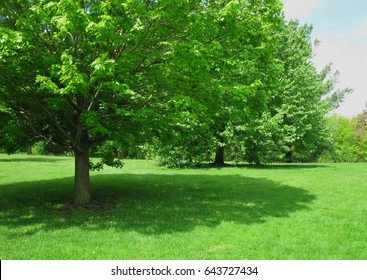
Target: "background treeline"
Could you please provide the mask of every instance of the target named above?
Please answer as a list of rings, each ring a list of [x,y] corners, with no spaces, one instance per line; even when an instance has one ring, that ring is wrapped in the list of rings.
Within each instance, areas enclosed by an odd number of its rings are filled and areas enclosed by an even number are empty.
[[[327,118],[327,125],[330,132],[330,145],[323,151],[318,160],[322,162],[367,162],[367,109],[364,112],[351,119],[335,114],[332,115]]]
[[[302,157],[302,154],[296,154],[294,158],[294,162],[367,162],[367,111],[364,112],[351,119],[334,113],[326,118],[327,131],[329,131],[329,138],[324,140],[326,141],[320,145],[318,156]],[[163,156],[161,150],[157,154],[155,145],[142,145],[129,149],[120,146],[115,143],[110,141],[92,151],[92,156],[98,156],[107,152],[114,154],[115,157],[134,159],[152,159],[157,160],[162,163],[171,166],[177,165],[175,154],[175,150],[166,151],[167,155]],[[72,153],[49,144],[43,141],[39,141],[32,145],[16,150],[16,152],[23,153],[27,153],[35,155],[59,155],[72,156]],[[227,148],[226,159],[232,162],[241,162],[238,149],[233,145]],[[186,162],[185,158],[181,158],[181,167]],[[174,158],[174,162],[170,163],[170,155]],[[278,160],[285,162],[288,160],[285,155],[283,160]],[[214,158],[215,154],[211,154],[208,159]],[[2,148],[0,152],[6,152]]]

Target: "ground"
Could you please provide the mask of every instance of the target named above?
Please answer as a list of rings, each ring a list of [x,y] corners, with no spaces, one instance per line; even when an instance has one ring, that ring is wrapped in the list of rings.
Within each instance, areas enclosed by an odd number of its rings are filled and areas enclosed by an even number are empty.
[[[367,259],[367,164],[276,164],[261,169],[248,166],[216,168],[180,169],[168,169],[160,167],[151,161],[126,160],[123,169],[107,168],[99,172],[92,172],[91,177],[93,203],[84,209],[75,209],[72,204],[73,186],[73,158],[14,155],[16,156],[0,155],[0,259],[207,259]]]

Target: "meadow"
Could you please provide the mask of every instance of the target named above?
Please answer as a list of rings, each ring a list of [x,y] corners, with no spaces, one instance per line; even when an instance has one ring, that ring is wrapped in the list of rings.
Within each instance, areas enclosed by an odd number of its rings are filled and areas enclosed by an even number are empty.
[[[279,259],[283,260],[338,259],[367,259],[367,164],[358,163],[348,164],[276,164],[257,169],[247,165],[219,168],[169,169],[158,166],[155,162],[143,160],[125,160],[125,166],[121,169],[106,168],[100,172],[91,172],[91,180],[93,203],[84,209],[76,209],[72,206],[74,158],[18,155],[0,155],[0,259],[133,259],[148,260],[174,259],[178,260],[227,259]]]

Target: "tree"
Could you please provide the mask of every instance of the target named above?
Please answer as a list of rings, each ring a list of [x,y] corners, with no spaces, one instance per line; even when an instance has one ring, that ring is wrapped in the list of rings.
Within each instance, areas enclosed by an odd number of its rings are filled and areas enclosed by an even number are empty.
[[[26,128],[35,136],[35,140],[41,140],[72,150],[75,155],[75,176],[74,199],[75,206],[90,203],[90,193],[89,170],[90,166],[89,149],[106,141],[116,139],[123,142],[127,137],[143,138],[153,134],[163,134],[170,118],[163,118],[173,107],[172,102],[180,103],[186,101],[185,92],[193,87],[202,76],[193,77],[191,73],[201,74],[208,64],[197,55],[195,60],[186,55],[205,44],[207,51],[211,45],[199,30],[209,24],[208,34],[218,34],[221,26],[206,11],[214,11],[211,6],[230,4],[237,1],[180,1],[176,0],[148,1],[132,0],[126,1],[62,0],[56,1],[34,0],[12,0],[0,2],[0,31],[1,35],[0,60],[1,75],[0,80],[0,99],[4,107],[12,113],[12,118],[27,124]],[[120,161],[108,156],[102,159],[103,164],[122,166]],[[175,71],[178,64],[181,71]]]
[[[299,160],[315,159],[328,141],[328,133],[325,118],[326,113],[337,107],[345,95],[349,93],[351,89],[334,90],[338,73],[330,77],[331,65],[326,66],[322,72],[317,72],[311,60],[313,53],[311,39],[312,28],[306,25],[301,26],[295,21],[291,21],[285,24],[280,35],[281,38],[278,45],[277,57],[282,65],[282,71],[279,77],[281,84],[278,90],[274,91],[268,102],[267,109],[261,117],[253,120],[252,125],[248,125],[245,131],[249,136],[245,137],[246,159],[257,164],[271,161],[284,159],[288,162],[292,162],[295,157]]]
[[[256,118],[263,109],[271,90],[276,87],[278,83],[276,77],[279,70],[278,64],[274,57],[277,41],[276,33],[283,19],[280,15],[281,6],[279,1],[254,2],[250,4],[244,1],[229,1],[224,7],[214,6],[207,10],[207,14],[215,28],[211,28],[215,32],[194,33],[193,38],[196,42],[200,42],[200,37],[205,36],[211,44],[197,44],[193,46],[186,46],[187,52],[182,52],[179,57],[185,61],[190,57],[199,57],[203,63],[199,63],[194,75],[199,77],[187,92],[181,102],[174,102],[181,114],[175,118],[171,126],[172,134],[170,140],[158,140],[155,149],[162,162],[170,165],[195,164],[209,160],[215,154],[214,164],[219,166],[224,164],[224,150],[232,141],[231,129],[236,125],[245,123],[252,118]],[[185,65],[178,63],[179,71],[183,71]]]
[[[221,81],[216,90],[217,96],[210,105],[209,109],[212,113],[212,124],[210,128],[216,144],[215,157],[213,164],[219,166],[224,165],[224,155],[225,147],[231,145],[235,140],[236,129],[251,122],[251,120],[258,118],[264,110],[268,99],[272,93],[279,85],[277,77],[279,73],[279,65],[275,55],[279,38],[277,35],[283,23],[283,19],[281,16],[281,6],[279,1],[266,1],[266,3],[262,2],[254,2],[243,10],[237,8],[238,13],[246,16],[243,21],[239,23],[238,31],[236,36],[227,41],[226,47],[232,51],[230,56],[226,62],[233,67],[223,75],[216,79]]]
[[[325,162],[363,162],[367,161],[367,127],[366,122],[367,114],[365,109],[362,113],[351,119],[337,114],[335,113],[327,117],[327,127],[331,137],[331,145],[321,154],[320,161]]]
[[[355,144],[355,151],[357,155],[357,159],[360,161],[367,161],[367,107],[366,105],[366,109],[360,114],[356,116],[353,120],[355,128],[355,135],[356,139]]]
[[[323,152],[320,158],[321,161],[344,162],[354,162],[357,160],[357,156],[355,148],[357,143],[356,142],[356,128],[353,120],[346,117],[341,116],[334,113],[327,118],[327,125],[330,132],[332,141],[332,145],[327,149]]]

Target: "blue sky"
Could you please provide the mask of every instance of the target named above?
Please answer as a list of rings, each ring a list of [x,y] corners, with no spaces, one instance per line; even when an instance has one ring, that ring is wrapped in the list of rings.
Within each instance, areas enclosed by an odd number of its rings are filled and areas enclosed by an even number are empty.
[[[357,43],[367,43],[367,37],[360,36],[359,28],[367,23],[367,0],[340,0],[336,1],[326,0],[320,0],[315,3],[317,4],[311,13],[305,19],[305,21],[310,22],[321,32],[325,33],[329,33],[329,35],[337,37],[341,39],[344,38],[347,40],[353,40]],[[298,0],[292,0],[296,2]]]
[[[367,102],[367,0],[283,0],[285,16],[289,19],[299,19],[301,23],[305,23],[312,24],[314,28],[313,38],[321,40],[321,45],[315,51],[314,64],[319,69],[331,62],[334,65],[333,70],[340,70],[340,81],[337,86],[341,88],[349,87],[354,89],[354,93],[350,94],[335,112],[348,117],[352,117],[362,112]]]

